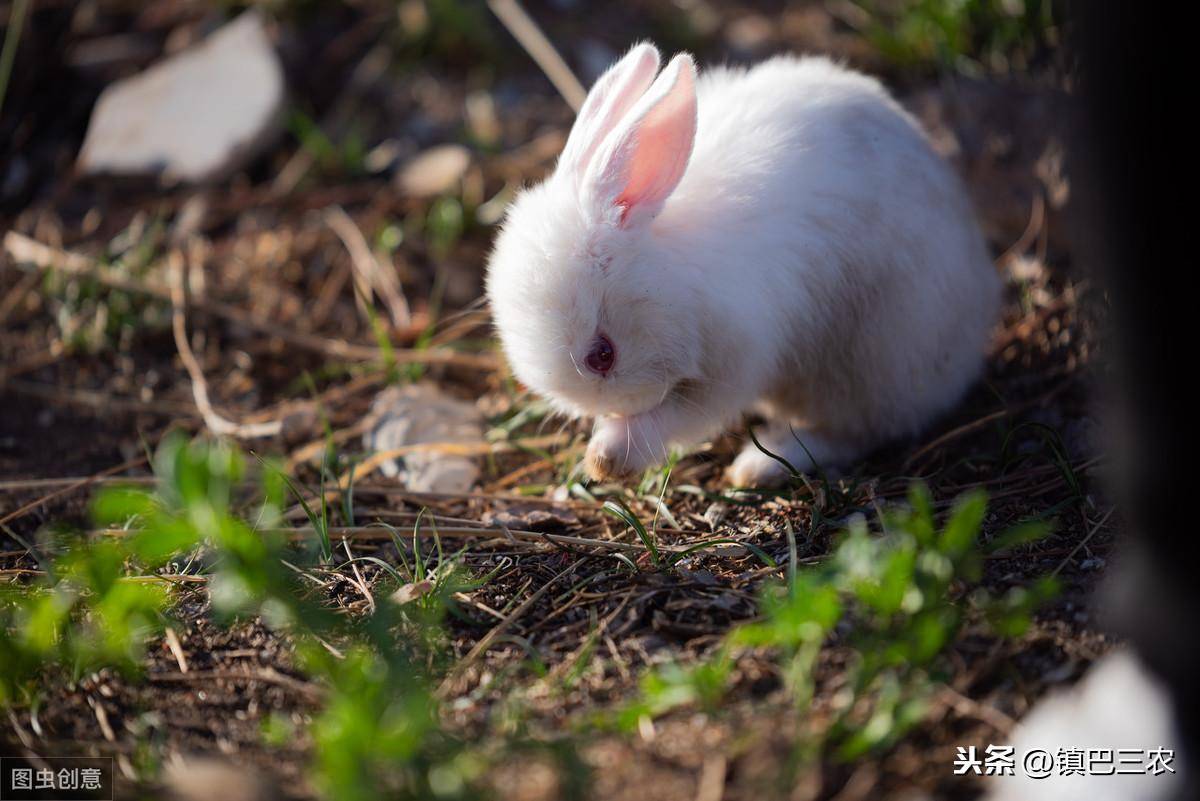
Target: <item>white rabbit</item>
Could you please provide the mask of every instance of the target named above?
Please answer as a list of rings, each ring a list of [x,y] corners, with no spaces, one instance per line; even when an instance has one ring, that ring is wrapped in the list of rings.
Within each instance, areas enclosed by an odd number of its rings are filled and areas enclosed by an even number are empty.
[[[890,439],[911,435],[957,402],[981,371],[987,338],[999,311],[1000,285],[962,187],[949,167],[932,151],[917,124],[876,81],[820,58],[777,57],[750,69],[716,68],[698,77],[691,57],[678,54],[658,76],[659,54],[651,44],[639,44],[599,79],[586,98],[552,177],[522,193],[511,205],[489,261],[487,291],[502,344],[515,375],[566,415],[597,418],[586,459],[592,477],[623,478],[663,461],[671,446],[692,446],[755,408],[769,419],[759,441],[800,470],[845,464]],[[787,476],[780,463],[748,444],[727,473],[737,486],[777,484]]]

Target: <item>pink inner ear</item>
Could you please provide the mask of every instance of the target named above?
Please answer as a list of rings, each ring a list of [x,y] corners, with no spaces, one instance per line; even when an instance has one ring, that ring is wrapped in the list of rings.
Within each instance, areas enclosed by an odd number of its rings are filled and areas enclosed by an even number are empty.
[[[619,124],[620,120],[650,86],[658,69],[659,57],[657,50],[651,45],[643,43],[632,48],[626,56],[601,77],[589,93],[572,129],[560,161],[561,166],[582,173],[587,167],[604,137]]]
[[[621,225],[625,225],[631,212],[642,208],[655,212],[675,188],[685,172],[693,145],[696,126],[696,102],[693,71],[690,63],[679,65],[678,76],[668,93],[639,121],[634,134],[634,146],[627,174],[627,183],[615,200],[615,204],[621,208]]]

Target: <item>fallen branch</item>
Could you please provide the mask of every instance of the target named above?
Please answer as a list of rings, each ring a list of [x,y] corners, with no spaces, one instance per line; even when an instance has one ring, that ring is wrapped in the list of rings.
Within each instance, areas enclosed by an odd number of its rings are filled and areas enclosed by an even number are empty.
[[[322,457],[327,447],[331,444],[339,445],[360,436],[368,430],[371,422],[368,418],[364,418],[350,426],[334,431],[327,436],[309,442],[293,451],[286,460],[286,469],[290,474],[299,465]]]
[[[89,477],[74,479],[66,486],[24,505],[0,518],[0,526],[4,525],[49,501],[91,484],[99,480],[142,465],[146,463],[148,457],[142,456],[114,466]]]
[[[282,432],[282,419],[254,424],[242,424],[234,422],[217,413],[210,402],[207,383],[203,371],[188,342],[185,314],[185,286],[187,282],[187,265],[181,252],[175,249],[170,256],[171,271],[174,278],[171,295],[172,305],[172,323],[175,342],[181,359],[191,379],[193,396],[197,408],[206,425],[214,434],[230,436],[242,439],[251,439],[276,436]]]
[[[152,485],[158,482],[156,478],[149,476],[126,477],[114,478],[80,477],[70,477],[31,479],[19,479],[0,481],[0,491],[18,491],[64,487],[72,488],[89,484],[109,484],[113,483],[145,485]]]
[[[211,680],[240,681],[259,681],[283,687],[294,691],[317,703],[325,698],[325,692],[321,686],[284,674],[270,666],[251,671],[241,671],[229,669],[219,670],[194,670],[187,673],[164,672],[148,673],[145,677],[152,683],[188,683]]]
[[[1030,246],[1038,240],[1045,226],[1046,215],[1045,200],[1043,194],[1039,191],[1033,195],[1031,206],[1030,218],[1025,229],[1018,239],[1000,256],[994,262],[999,269],[1007,269],[1012,262],[1023,256]]]
[[[356,300],[364,316],[368,316],[364,305],[371,302],[372,291],[378,294],[387,306],[393,327],[397,330],[406,330],[411,324],[410,308],[401,290],[399,282],[394,270],[385,267],[379,263],[359,228],[339,205],[327,208],[324,214],[325,222],[341,240],[349,253],[357,287]]]
[[[586,96],[586,91],[546,36],[516,0],[488,0],[488,6],[531,57],[574,111],[578,112]]]

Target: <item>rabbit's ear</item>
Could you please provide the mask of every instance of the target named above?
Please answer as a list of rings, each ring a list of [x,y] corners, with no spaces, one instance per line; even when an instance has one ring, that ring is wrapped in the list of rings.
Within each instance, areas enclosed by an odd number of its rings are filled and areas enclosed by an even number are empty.
[[[647,42],[636,45],[618,62],[607,70],[597,81],[589,92],[580,110],[559,160],[559,167],[574,173],[576,179],[586,170],[597,148],[650,86],[659,67],[660,57],[656,48]]]
[[[649,89],[602,144],[589,166],[583,186],[584,198],[592,210],[604,220],[615,216],[621,227],[628,228],[649,222],[657,215],[684,175],[692,151],[697,125],[697,105],[695,87],[695,66],[690,56],[682,53],[673,59]]]

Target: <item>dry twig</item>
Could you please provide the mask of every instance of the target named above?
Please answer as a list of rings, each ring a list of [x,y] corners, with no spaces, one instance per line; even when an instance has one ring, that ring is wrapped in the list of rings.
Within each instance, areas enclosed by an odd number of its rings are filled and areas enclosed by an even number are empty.
[[[488,0],[488,6],[538,65],[573,110],[578,112],[586,96],[586,91],[545,35],[534,21],[516,0]]]
[[[4,525],[49,501],[64,495],[102,479],[142,465],[148,460],[143,456],[106,469],[90,477],[74,480],[66,486],[52,492],[24,505],[0,518],[0,525]]]
[[[339,237],[350,254],[356,287],[356,301],[365,318],[369,318],[364,306],[371,302],[373,294],[377,292],[387,306],[393,327],[397,331],[406,330],[412,324],[409,306],[403,294],[395,271],[381,264],[376,258],[359,228],[340,206],[331,206],[325,211],[324,218],[326,223]]]
[[[242,424],[231,421],[216,412],[210,402],[207,383],[201,366],[189,344],[186,329],[184,289],[187,283],[185,259],[179,250],[173,250],[170,259],[174,280],[172,286],[172,323],[175,342],[181,359],[191,379],[193,396],[196,406],[206,425],[215,434],[247,439],[277,436],[282,430],[282,419],[253,424]]]
[[[459,660],[438,688],[438,696],[444,696],[452,690],[467,670],[493,643],[502,634],[538,600],[543,596],[565,575],[579,568],[583,561],[577,561],[558,573],[529,596],[475,644],[465,657]]]

